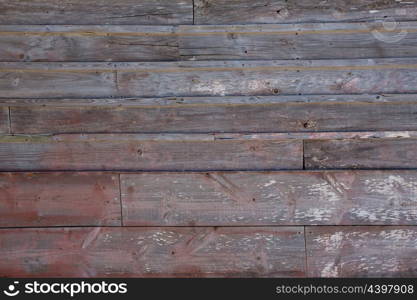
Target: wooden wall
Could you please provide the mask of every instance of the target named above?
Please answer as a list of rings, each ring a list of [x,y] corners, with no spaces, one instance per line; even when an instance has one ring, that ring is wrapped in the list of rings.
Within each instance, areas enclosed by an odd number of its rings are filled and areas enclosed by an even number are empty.
[[[417,4],[410,2],[367,0],[308,1],[198,0],[88,0],[46,1],[0,0],[0,255],[0,277],[417,277],[417,21]]]

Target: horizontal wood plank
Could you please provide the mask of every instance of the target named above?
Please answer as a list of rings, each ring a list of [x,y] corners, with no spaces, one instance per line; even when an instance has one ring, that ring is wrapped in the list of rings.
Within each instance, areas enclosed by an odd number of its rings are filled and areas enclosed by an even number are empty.
[[[2,25],[0,29],[0,42],[3,46],[0,50],[0,61],[73,61],[77,62],[88,61],[156,61],[179,60],[178,38],[174,32],[175,28],[170,26],[49,26],[12,26]]]
[[[145,24],[153,25],[162,24],[193,24],[193,5],[191,0],[119,0],[114,2],[110,2],[106,0],[95,0],[91,1],[79,0],[50,0],[46,1],[38,0],[0,0],[0,24],[12,25],[21,24],[25,25],[62,24],[94,24],[130,24],[134,25]]]
[[[294,172],[232,172],[220,173],[216,172],[196,173],[159,173],[121,174],[121,190],[124,226],[199,226],[312,225],[417,225],[417,171],[346,171],[304,172],[296,171]]]
[[[317,60],[279,61],[207,61],[120,63],[0,63],[0,89],[2,96],[8,98],[106,97],[119,96],[124,97],[217,96],[299,94],[351,94],[374,93],[417,93],[417,59],[402,58],[398,59]]]
[[[359,227],[361,226],[349,227],[338,226],[334,227],[306,227],[306,237],[308,276],[314,277],[415,277],[417,273],[417,229],[414,227],[397,227],[393,226],[375,227]]]
[[[0,227],[43,226],[82,226],[105,225],[121,225],[121,219],[118,174],[82,173],[0,173]]]
[[[140,97],[95,98],[10,98],[4,97],[0,98],[0,106],[15,106],[34,107],[44,106],[77,107],[81,106],[92,107],[135,107],[146,108],[159,106],[163,107],[175,107],[185,105],[201,105],[205,106],[210,105],[232,105],[255,104],[302,103],[317,103],[324,102],[328,103],[367,102],[373,103],[386,102],[413,102],[417,101],[417,94],[363,94],[359,95],[343,94],[325,94],[323,95],[289,95],[267,96],[228,96],[188,97],[148,97],[144,98]]]
[[[204,135],[200,137],[191,135],[170,139],[155,140],[138,137],[134,135],[59,135],[55,136],[3,136],[0,140],[0,170],[5,171],[88,170],[94,171],[105,170],[241,170],[252,169],[256,170],[293,169],[302,169],[302,141],[296,140],[264,140],[260,139],[250,140],[216,140],[210,135]]]
[[[234,24],[257,23],[292,23],[350,21],[371,21],[378,20],[385,17],[393,17],[398,20],[407,20],[415,18],[415,13],[417,9],[416,3],[403,1],[389,0],[376,1],[372,0],[336,0],[324,2],[320,0],[293,0],[289,1],[285,0],[266,1],[258,0],[195,0],[195,24]]]
[[[211,103],[188,104],[181,101],[172,101],[172,105],[129,106],[125,107],[91,107],[87,106],[71,107],[32,107],[10,107],[12,133],[38,134],[43,133],[156,133],[160,132],[169,133],[248,132],[305,132],[309,131],[402,130],[417,130],[417,101],[409,102],[385,102],[377,103],[359,102],[285,103],[278,102],[257,104],[259,103],[236,104],[226,99],[223,103]]]
[[[417,139],[402,139],[389,138],[385,139],[360,139],[324,140],[308,140],[304,142],[304,147],[305,167],[308,169],[326,168],[330,169],[334,168],[339,169],[362,168],[368,169],[373,168],[417,168]]]
[[[394,23],[388,30],[380,22],[374,23],[336,23],[263,25],[195,26],[181,26],[179,32],[180,53],[182,59],[203,60],[213,60],[278,59],[334,59],[367,58],[415,57],[417,53],[417,39],[416,22],[408,22]],[[227,1],[231,3],[236,1]]]
[[[206,60],[303,59],[329,59],[411,57],[417,56],[417,37],[416,22],[404,22],[396,24],[394,29],[386,29],[381,23],[338,23],[261,25],[171,26],[93,25],[89,26],[69,25],[64,26],[60,25],[0,25],[0,61],[9,62],[29,61],[58,62],[84,62],[113,61],[117,62],[142,61]]]
[[[299,277],[305,275],[305,257],[303,227],[257,228],[147,228],[98,228],[17,229],[0,230],[0,254],[9,258],[0,261],[0,275],[16,277]]]

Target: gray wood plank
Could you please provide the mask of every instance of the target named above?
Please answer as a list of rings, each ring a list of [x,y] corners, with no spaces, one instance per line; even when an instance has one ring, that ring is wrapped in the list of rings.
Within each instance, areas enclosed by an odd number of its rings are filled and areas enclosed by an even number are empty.
[[[121,219],[118,174],[84,173],[70,173],[0,173],[0,227],[57,226],[94,226],[98,225],[113,226],[121,225]]]
[[[0,61],[73,61],[77,62],[88,61],[162,61],[179,60],[178,37],[174,34],[175,28],[171,26],[54,26],[12,26],[2,25],[0,29],[0,42],[2,46],[0,50]]]
[[[118,132],[143,133],[156,133],[160,132],[169,133],[250,132],[254,133],[265,132],[283,132],[379,130],[417,130],[417,102],[383,102],[379,103],[357,102],[288,103],[238,104],[229,103],[226,99],[223,103],[212,103],[188,104],[181,102],[168,105],[113,107],[90,107],[86,106],[72,107],[11,107],[11,127],[12,133],[36,134],[41,133],[114,133]]]
[[[69,107],[73,106],[77,107],[81,106],[92,107],[141,107],[158,106],[165,107],[185,105],[223,105],[228,104],[232,105],[255,104],[302,103],[335,103],[344,102],[342,103],[353,102],[377,103],[384,102],[413,102],[417,101],[417,94],[368,94],[354,95],[350,94],[306,95],[289,95],[267,96],[212,96],[204,97],[200,96],[188,97],[158,97],[160,98],[148,97],[144,98],[138,97],[123,97],[101,98],[8,98],[4,97],[0,98],[0,106],[22,106],[26,107],[51,106]]]
[[[35,171],[58,170],[89,170],[93,171],[104,170],[243,170],[252,169],[256,170],[293,169],[302,169],[302,142],[298,140],[264,140],[260,139],[248,140],[214,140],[213,135],[204,135],[200,137],[193,135],[162,138],[145,137],[119,134],[115,135],[67,135],[45,136],[2,136],[0,140],[0,171]]]
[[[398,20],[404,20],[415,19],[417,6],[415,2],[400,1],[392,0],[336,0],[323,2],[322,0],[276,0],[272,1],[252,0],[195,0],[195,24],[234,24],[257,23],[290,23],[352,21],[371,21],[380,19],[385,17],[394,18]]]
[[[399,59],[318,60],[278,61],[207,61],[120,63],[0,63],[0,90],[4,98],[13,98],[102,97],[120,96],[128,97],[202,96],[304,94],[351,94],[374,93],[410,93],[417,92],[417,59],[403,58]]]
[[[336,23],[261,25],[197,26],[181,26],[179,32],[180,53],[182,59],[199,60],[223,60],[236,59],[240,60],[251,59],[319,59],[378,58],[401,57],[415,57],[417,52],[417,39],[416,22],[403,22],[393,25],[393,29],[380,23]]]
[[[21,24],[26,25],[71,24],[75,25],[90,24],[94,25],[109,24],[151,25],[164,24],[193,24],[193,5],[192,0],[120,0],[112,2],[105,0],[95,0],[91,1],[79,0],[49,0],[45,1],[41,0],[0,0],[0,24],[11,25]]]
[[[363,227],[359,226],[349,227],[340,226],[330,227],[306,227],[306,239],[308,274],[311,277],[405,277],[411,278],[417,276],[417,231],[416,227],[397,227],[393,226],[369,227]]]
[[[3,98],[13,95],[16,97],[31,97],[35,98],[46,97],[90,97],[96,95],[103,97],[108,97],[117,94],[116,73],[114,70],[110,69],[108,64],[96,63],[84,63],[86,64],[75,63],[71,64],[51,63],[47,64],[41,63],[0,63],[0,89]]]
[[[416,22],[401,22],[391,30],[378,23],[339,23],[260,25],[192,26],[170,26],[94,25],[88,26],[66,25],[49,25],[45,26],[33,25],[0,25],[0,61],[51,61],[71,61],[75,62],[86,61],[119,61],[123,62],[134,61],[204,60],[297,59],[363,58],[416,57],[417,41]]]
[[[9,111],[9,107],[3,107],[0,107],[0,133],[6,134],[4,133],[9,133],[10,129]]]
[[[0,261],[0,275],[18,277],[298,277],[305,276],[305,258],[303,227],[256,228],[251,227],[241,228],[214,228],[210,227],[190,228],[133,228],[102,228],[7,229],[0,231],[0,254],[9,258]]]
[[[292,171],[290,172],[220,172],[192,173],[146,173],[121,175],[121,191],[124,226],[209,226],[302,225],[417,225],[417,171],[336,171],[308,172]]]
[[[359,139],[323,140],[306,140],[304,143],[304,148],[305,168],[310,169],[326,168],[329,169],[342,169],[361,168],[365,169],[376,168],[417,168],[417,139],[413,138],[388,138],[386,139]]]

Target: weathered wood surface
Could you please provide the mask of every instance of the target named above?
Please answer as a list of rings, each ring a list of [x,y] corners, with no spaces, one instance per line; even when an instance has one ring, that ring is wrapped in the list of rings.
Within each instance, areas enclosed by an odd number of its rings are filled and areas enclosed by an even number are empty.
[[[9,119],[9,108],[7,107],[0,107],[0,133],[9,133],[10,128],[9,127],[10,124]]]
[[[214,26],[181,26],[179,34],[180,52],[182,59],[202,60],[255,59],[331,59],[368,58],[411,57],[416,56],[417,48],[417,41],[416,22],[392,23],[392,27],[385,28],[381,23],[335,23],[284,25],[258,25]]]
[[[98,228],[17,229],[0,230],[0,254],[8,259],[0,260],[0,275],[15,277],[182,277],[295,277],[305,276],[305,255],[303,227],[255,228],[203,228],[133,228]]]
[[[415,277],[417,274],[417,231],[416,227],[397,227],[393,226],[369,227],[362,227],[358,226],[352,227],[336,226],[338,227],[306,227],[307,264],[308,274],[311,277]]]
[[[202,96],[304,94],[350,94],[373,93],[410,93],[417,92],[417,59],[407,58],[393,59],[320,60],[274,61],[206,61],[119,63],[0,63],[0,89],[2,97],[9,98],[106,97],[116,96],[129,97]]]
[[[0,50],[0,61],[120,61],[162,61],[179,59],[178,37],[174,33],[175,28],[170,26],[61,26],[0,26],[0,42],[2,46]]]
[[[385,139],[361,139],[325,140],[308,140],[304,141],[304,149],[305,167],[308,169],[320,169],[324,168],[331,169],[342,169],[363,168],[367,169],[376,168],[417,168],[417,139],[413,138],[407,139],[402,139],[389,138]]]
[[[157,106],[166,107],[188,105],[223,105],[228,104],[232,105],[255,104],[315,103],[333,103],[362,102],[369,103],[396,102],[400,103],[417,101],[417,94],[363,94],[359,95],[339,94],[323,95],[289,95],[267,96],[224,96],[218,97],[214,96],[202,97],[198,96],[190,97],[162,97],[158,98],[148,97],[147,98],[135,97],[99,98],[5,98],[0,97],[0,106],[22,106],[26,107],[33,106],[37,107],[54,106],[73,106],[77,107],[81,106],[94,107],[142,107],[144,108]]]
[[[335,23],[282,25],[196,26],[110,26],[106,25],[98,26],[50,25],[46,26],[8,25],[0,25],[0,61],[48,61],[53,62],[61,61],[78,62],[119,61],[123,62],[134,61],[204,60],[289,59],[369,58],[410,57],[417,56],[417,22],[402,22],[392,28],[384,28],[380,23]]]
[[[27,25],[60,24],[90,24],[94,25],[105,24],[130,24],[134,25],[145,24],[153,25],[162,24],[193,24],[193,7],[192,0],[120,0],[116,1],[100,0],[87,1],[83,0],[14,0],[0,0],[0,24],[12,25],[19,24]]]
[[[294,172],[231,172],[221,173],[217,172],[195,173],[161,173],[121,174],[121,191],[124,225],[131,226],[198,226],[305,225],[406,225],[417,225],[417,171],[346,171],[304,172],[296,171]]]
[[[387,17],[403,20],[415,19],[417,8],[417,4],[413,2],[390,0],[334,0],[330,1],[314,0],[276,0],[272,1],[252,0],[194,0],[195,24],[236,24],[259,23],[287,23],[357,21],[372,21]]]
[[[2,136],[0,140],[0,171],[23,171],[70,170],[221,170],[243,170],[252,169],[256,170],[295,169],[302,169],[302,141],[296,140],[264,140],[260,139],[248,140],[214,140],[212,135],[187,135],[162,138],[143,137],[134,135],[75,135],[37,136]]]
[[[236,104],[226,100],[222,103],[211,103],[190,104],[172,101],[172,105],[145,105],[121,107],[90,107],[86,106],[72,107],[10,107],[11,133],[115,133],[119,132],[130,133],[194,133],[217,132],[300,132],[307,131],[404,130],[417,130],[417,102],[362,102],[280,103],[258,103]]]
[[[121,225],[121,219],[118,174],[84,173],[0,173],[0,227],[43,226],[82,226],[105,225]]]

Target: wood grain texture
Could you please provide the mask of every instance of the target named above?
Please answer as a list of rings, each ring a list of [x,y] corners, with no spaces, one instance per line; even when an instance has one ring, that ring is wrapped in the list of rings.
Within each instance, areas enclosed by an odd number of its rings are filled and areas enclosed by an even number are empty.
[[[191,0],[119,0],[114,2],[110,2],[106,0],[95,0],[91,1],[77,0],[50,0],[46,1],[42,0],[0,0],[0,24],[13,25],[20,24],[27,25],[60,24],[72,24],[76,25],[89,24],[130,24],[134,25],[145,24],[153,25],[162,24],[193,24],[193,5]]]
[[[168,133],[249,132],[253,133],[266,132],[284,132],[382,130],[417,130],[417,102],[387,102],[375,103],[359,102],[334,103],[330,102],[314,103],[288,103],[236,104],[228,102],[226,98],[223,103],[193,104],[172,101],[173,105],[167,105],[115,107],[91,107],[87,106],[73,107],[10,107],[12,133],[38,134],[43,133],[114,133],[118,132],[131,133]]]
[[[0,29],[0,42],[3,46],[0,50],[0,61],[73,61],[77,62],[88,61],[162,61],[179,59],[178,38],[174,33],[175,27],[169,26],[54,26],[12,26],[2,25]]]
[[[215,141],[211,135],[204,135],[200,138],[192,135],[163,140],[153,140],[149,138],[141,138],[134,135],[117,135],[73,135],[41,136],[2,136],[0,146],[0,169],[4,171],[85,170],[224,170],[302,169],[302,142],[298,140],[238,140],[240,139]]]
[[[0,261],[0,275],[16,277],[284,277],[297,277],[305,275],[305,257],[303,227],[257,228],[135,228],[99,228],[18,229],[0,230],[0,254],[7,255],[8,259]]]
[[[416,227],[397,227],[393,226],[369,227],[362,227],[358,226],[352,227],[336,226],[338,227],[306,227],[308,276],[314,277],[415,277],[417,273],[417,231]]]
[[[417,92],[417,59],[402,58],[394,59],[322,60],[274,61],[206,61],[119,63],[0,63],[0,89],[3,97],[13,98],[104,97],[120,96],[125,97],[216,96],[299,94],[351,94],[374,93],[410,93]]]
[[[9,133],[10,129],[9,111],[9,107],[0,107],[0,133]]]
[[[376,23],[336,23],[263,25],[195,26],[181,26],[179,32],[180,53],[182,59],[200,60],[261,59],[336,59],[363,58],[416,57],[417,41],[416,22],[404,22],[392,24],[394,28],[386,29],[380,22]],[[227,1],[232,4],[235,1]]]
[[[417,171],[345,171],[305,172],[296,171],[292,172],[241,172],[171,173],[159,173],[121,174],[121,190],[124,226],[205,226],[308,225],[417,225]]]
[[[173,26],[92,25],[88,26],[63,25],[0,25],[0,61],[9,62],[30,61],[59,62],[80,62],[117,61],[121,62],[138,61],[198,60],[297,59],[316,59],[413,57],[417,56],[417,37],[416,22],[404,22],[394,25],[394,29],[388,29],[379,23],[338,23],[261,25]]]
[[[121,225],[121,219],[118,174],[82,173],[0,173],[0,227],[43,226],[82,226],[105,225]]]
[[[232,105],[255,104],[316,103],[352,103],[362,102],[369,103],[396,102],[400,103],[417,101],[417,94],[385,94],[362,94],[358,95],[352,94],[298,95],[259,96],[211,96],[173,97],[125,97],[103,98],[10,98],[4,97],[0,98],[0,106],[38,107],[41,106],[78,107],[82,106],[91,107],[133,107],[146,108],[159,106],[163,107],[177,107],[183,105],[205,106],[214,105]]]
[[[387,17],[394,17],[398,20],[407,20],[415,18],[416,8],[416,4],[412,2],[389,0],[336,0],[331,1],[311,0],[275,0],[271,1],[253,0],[195,0],[195,24],[234,24],[257,23],[276,23],[321,22],[356,21],[372,21]]]
[[[416,158],[417,143],[417,139],[401,139],[366,139],[320,140],[308,140],[304,142],[304,147],[305,167],[308,169],[326,168],[331,169],[340,169],[363,168],[367,169],[376,168],[417,168]]]

